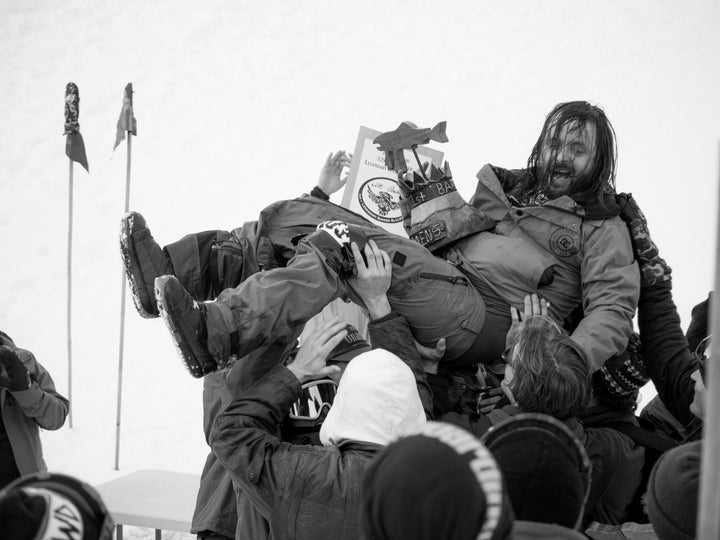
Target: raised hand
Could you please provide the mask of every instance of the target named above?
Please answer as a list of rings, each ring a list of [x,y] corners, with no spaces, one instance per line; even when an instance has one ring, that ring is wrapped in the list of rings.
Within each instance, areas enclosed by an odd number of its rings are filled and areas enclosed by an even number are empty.
[[[516,343],[519,336],[526,324],[551,324],[558,325],[548,316],[548,311],[550,304],[544,299],[535,294],[524,296],[524,311],[522,316],[517,308],[511,307],[511,326],[506,335],[506,348],[510,347]]]
[[[301,384],[313,380],[325,378],[340,372],[340,366],[327,366],[326,362],[329,355],[332,351],[347,335],[347,323],[339,320],[335,319],[318,326],[315,330],[308,335],[301,345],[295,358],[287,367],[296,377]]]
[[[350,285],[360,297],[368,310],[370,317],[374,320],[390,313],[391,309],[386,294],[391,284],[392,272],[392,263],[388,254],[377,246],[373,240],[369,240],[364,249],[364,259],[356,242],[351,242],[351,248],[357,267],[357,277],[348,280]]]
[[[318,187],[328,196],[338,191],[346,184],[347,178],[347,174],[341,178],[342,169],[350,167],[352,159],[352,155],[340,150],[329,154],[321,170],[318,180]]]
[[[5,346],[0,346],[0,387],[5,387],[12,391],[19,391],[26,390],[30,387],[31,383],[28,371],[17,354],[12,348]]]
[[[444,337],[439,339],[435,347],[427,347],[422,345],[416,341],[415,342],[416,349],[422,361],[426,373],[430,373],[437,374],[440,360],[443,358],[446,350],[446,340]]]

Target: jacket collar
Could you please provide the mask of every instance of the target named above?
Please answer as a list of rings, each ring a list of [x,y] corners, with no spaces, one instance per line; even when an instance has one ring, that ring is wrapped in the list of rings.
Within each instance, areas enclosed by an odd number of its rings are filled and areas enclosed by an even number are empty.
[[[578,206],[583,210],[585,218],[590,219],[606,219],[620,215],[620,208],[615,199],[615,194],[607,193],[603,193],[602,204],[599,200],[595,199],[588,201],[577,201],[565,195],[549,201],[545,205],[557,207],[566,210],[577,211],[576,207]],[[516,169],[512,170],[504,169],[499,167],[491,166],[494,173],[506,193],[514,187],[529,174],[527,169]],[[478,173],[479,179],[482,173]]]

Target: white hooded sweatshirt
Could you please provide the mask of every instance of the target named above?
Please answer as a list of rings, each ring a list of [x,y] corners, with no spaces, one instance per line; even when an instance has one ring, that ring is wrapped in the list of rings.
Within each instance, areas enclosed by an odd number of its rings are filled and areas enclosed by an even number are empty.
[[[369,442],[385,445],[407,432],[416,431],[426,423],[426,419],[413,374],[410,368],[394,354],[382,349],[376,349],[361,354],[350,361],[339,383],[337,394],[320,431],[320,439],[323,445],[340,445],[347,442],[358,441]]]

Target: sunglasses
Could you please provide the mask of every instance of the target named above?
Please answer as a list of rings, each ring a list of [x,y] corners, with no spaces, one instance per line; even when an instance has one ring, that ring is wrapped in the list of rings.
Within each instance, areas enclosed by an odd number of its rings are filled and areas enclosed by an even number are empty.
[[[333,381],[329,379],[323,379],[308,382],[302,385],[301,395],[291,407],[289,414],[289,418],[295,420],[316,420],[321,417],[324,409],[329,409],[331,406],[337,393],[337,384]]]
[[[695,350],[695,354],[700,360],[707,361],[711,354],[711,343],[712,333],[699,342]]]

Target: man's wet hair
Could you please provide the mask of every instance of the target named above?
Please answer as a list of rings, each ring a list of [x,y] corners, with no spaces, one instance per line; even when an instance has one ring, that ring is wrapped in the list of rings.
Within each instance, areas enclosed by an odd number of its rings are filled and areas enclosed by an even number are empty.
[[[570,130],[575,129],[584,130],[588,122],[594,123],[596,129],[595,140],[595,161],[590,173],[581,175],[566,194],[579,202],[587,203],[595,199],[602,204],[604,193],[614,193],[617,157],[616,135],[613,127],[602,109],[585,101],[573,101],[558,104],[547,116],[540,135],[533,148],[528,161],[527,167],[530,172],[530,179],[525,189],[530,192],[537,192],[545,186],[549,179],[542,177],[539,164],[543,143],[553,128],[558,131],[566,125]]]
[[[584,353],[577,344],[557,328],[548,324],[527,326],[520,333],[510,361],[514,373],[509,387],[520,408],[525,411],[548,414],[560,420],[564,420],[575,416],[588,404],[591,393],[589,368]]]

